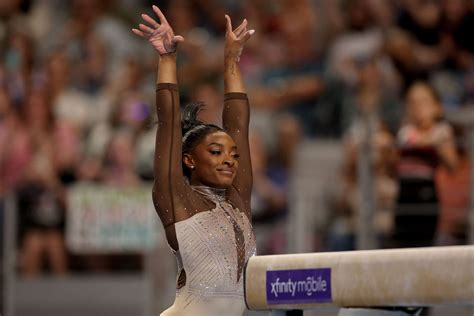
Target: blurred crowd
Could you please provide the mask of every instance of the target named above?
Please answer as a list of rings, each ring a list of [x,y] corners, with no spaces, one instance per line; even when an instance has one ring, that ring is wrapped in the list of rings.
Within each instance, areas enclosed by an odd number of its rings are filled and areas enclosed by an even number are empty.
[[[156,133],[154,101],[157,56],[145,41],[134,37],[130,29],[139,23],[141,12],[152,15],[151,4],[160,5],[177,34],[186,39],[179,49],[178,76],[182,104],[192,100],[205,102],[207,106],[202,115],[203,120],[219,124],[222,109],[224,14],[228,13],[236,24],[246,17],[256,32],[243,53],[240,62],[252,107],[251,142],[254,179],[253,213],[255,226],[266,232],[259,242],[259,254],[280,253],[285,249],[285,219],[290,209],[288,195],[294,160],[300,141],[328,139],[344,144],[344,162],[335,178],[338,184],[328,204],[331,215],[318,250],[354,250],[355,214],[360,204],[357,161],[363,145],[369,145],[376,210],[373,223],[382,246],[401,246],[466,243],[469,194],[469,167],[464,128],[445,121],[445,113],[471,108],[474,103],[474,2],[470,0],[153,0],[2,0],[0,5],[0,201],[11,191],[17,195],[20,219],[19,264],[24,275],[38,275],[45,265],[57,275],[74,268],[64,242],[65,213],[68,208],[66,194],[69,186],[85,181],[114,186],[135,186],[153,179],[154,138]],[[90,264],[104,268],[107,264]]]

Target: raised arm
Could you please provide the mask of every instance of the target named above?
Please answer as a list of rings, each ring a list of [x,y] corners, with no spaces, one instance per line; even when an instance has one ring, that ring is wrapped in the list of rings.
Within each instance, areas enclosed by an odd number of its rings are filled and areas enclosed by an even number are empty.
[[[227,22],[224,55],[224,90],[225,94],[224,98],[223,125],[225,129],[237,144],[240,157],[239,162],[239,168],[233,185],[237,190],[246,204],[248,211],[250,208],[250,198],[252,187],[252,172],[249,145],[249,115],[250,113],[248,99],[245,90],[238,63],[239,63],[240,56],[246,42],[254,32],[254,30],[247,30],[247,19],[233,31],[230,17],[225,15]]]
[[[178,43],[184,40],[181,36],[175,36],[165,17],[158,7],[153,6],[153,10],[159,18],[159,23],[146,14],[142,14],[142,18],[148,25],[140,24],[138,29],[132,30],[135,34],[148,40],[160,55],[157,78],[156,97],[156,107],[158,118],[154,162],[154,178],[153,200],[165,228],[175,222],[175,210],[180,207],[181,201],[177,200],[179,196],[184,194],[185,184],[182,172],[181,134],[180,109],[176,70],[176,52]]]

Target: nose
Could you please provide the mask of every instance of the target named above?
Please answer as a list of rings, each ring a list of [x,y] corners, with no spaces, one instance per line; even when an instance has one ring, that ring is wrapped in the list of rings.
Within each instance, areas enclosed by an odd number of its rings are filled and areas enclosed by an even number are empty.
[[[233,167],[235,163],[235,161],[233,157],[229,155],[227,155],[224,160],[223,163],[225,165],[230,166],[228,167]]]

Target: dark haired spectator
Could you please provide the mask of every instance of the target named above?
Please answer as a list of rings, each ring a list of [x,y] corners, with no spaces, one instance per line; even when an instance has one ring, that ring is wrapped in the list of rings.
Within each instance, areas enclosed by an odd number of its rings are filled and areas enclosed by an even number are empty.
[[[343,132],[347,132],[358,114],[363,113],[370,113],[374,114],[384,127],[388,129],[390,133],[395,134],[399,128],[402,114],[401,103],[399,98],[395,91],[385,84],[382,71],[382,66],[380,62],[375,56],[371,58],[358,60],[355,61],[356,79],[352,87],[347,87],[340,92],[341,98],[341,123]]]
[[[382,31],[375,23],[373,14],[367,0],[351,0],[345,2],[345,30],[336,37],[329,49],[328,60],[328,71],[330,76],[342,81],[346,85],[351,87],[356,84],[357,78],[357,62],[361,60],[368,60],[378,54],[381,50],[383,46],[383,36]]]
[[[338,177],[337,186],[333,188],[329,201],[332,212],[327,233],[326,248],[330,251],[356,250],[357,213],[362,205],[361,200],[361,190],[358,184],[358,170],[357,166],[363,138],[363,128],[360,121],[355,121],[351,129],[345,135],[344,149],[345,157],[341,171]],[[371,140],[371,149],[370,156],[372,161],[371,165],[375,208],[372,222],[368,224],[375,233],[377,246],[385,246],[393,230],[393,221],[395,204],[398,191],[398,185],[395,174],[396,160],[395,140],[391,133],[379,122],[373,121],[375,130]]]
[[[474,14],[472,10],[468,8],[468,1],[464,0],[455,0],[451,1],[442,1],[442,17],[441,30],[442,46],[446,56],[446,61],[444,67],[432,74],[432,82],[438,89],[444,105],[447,110],[455,109],[474,101],[474,45],[468,34],[471,34],[474,30]]]
[[[268,47],[264,41],[264,48],[259,52],[264,53],[260,56],[263,67],[260,72],[260,76],[257,84],[253,86],[251,92],[256,110],[255,121],[268,119],[268,114],[279,112],[290,113],[296,117],[302,126],[305,136],[312,136],[326,133],[324,120],[318,121],[318,99],[326,89],[323,80],[323,57],[317,40],[313,41],[316,37],[316,19],[314,4],[306,0],[296,2],[282,1],[279,8],[279,15],[274,16],[276,24],[270,35],[271,40]],[[274,130],[269,126],[268,130]]]
[[[50,104],[42,91],[32,91],[28,97],[24,106],[21,124],[28,127],[28,144],[30,156],[26,169],[25,175],[17,189],[18,205],[22,238],[21,241],[20,268],[24,275],[32,277],[37,276],[42,272],[45,257],[51,271],[56,274],[66,274],[68,266],[63,236],[66,204],[64,189],[59,178],[55,155],[56,146],[53,142],[54,129],[56,127]]]
[[[438,166],[442,164],[452,171],[456,168],[458,161],[452,128],[443,118],[443,110],[437,93],[427,82],[417,82],[410,87],[406,96],[406,120],[404,125],[398,133],[398,143],[400,150],[400,159],[398,169],[398,173],[400,184],[400,192],[398,198],[395,219],[394,241],[396,246],[402,247],[413,246],[426,246],[433,245],[439,213],[439,201],[435,183],[435,176]]]
[[[252,194],[254,228],[261,238],[257,241],[262,254],[279,254],[284,253],[286,245],[286,221],[288,220],[290,179],[295,157],[296,149],[299,145],[303,132],[297,120],[290,114],[280,116],[276,119],[277,125],[277,135],[276,147],[271,149],[265,143],[261,134],[254,130],[250,136],[250,144],[254,182]]]

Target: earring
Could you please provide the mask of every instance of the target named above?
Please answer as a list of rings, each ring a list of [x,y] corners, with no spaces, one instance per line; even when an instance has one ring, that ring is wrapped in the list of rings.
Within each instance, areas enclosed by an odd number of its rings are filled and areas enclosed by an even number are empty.
[[[194,169],[195,167],[194,166],[190,166],[190,169]]]

